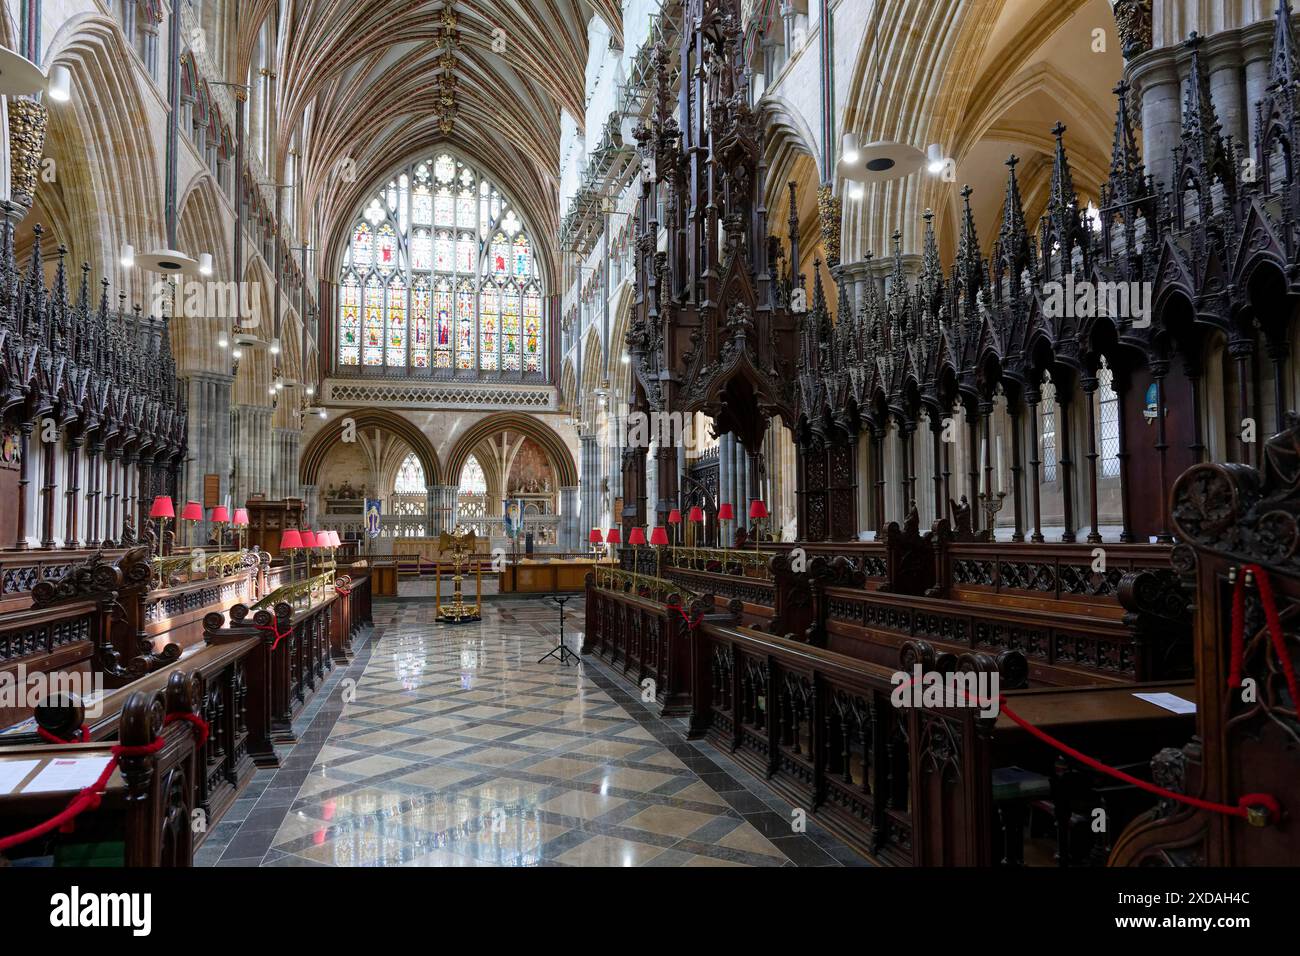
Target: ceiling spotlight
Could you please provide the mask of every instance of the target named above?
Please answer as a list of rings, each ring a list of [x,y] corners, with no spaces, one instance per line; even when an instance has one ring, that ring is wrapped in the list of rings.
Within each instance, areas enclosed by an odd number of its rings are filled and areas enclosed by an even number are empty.
[[[326,408],[320,408],[318,414],[321,419],[326,419],[328,414]]]
[[[243,354],[242,350],[236,347],[232,352],[232,357],[237,360],[241,359]]]
[[[883,182],[903,178],[924,166],[925,155],[919,148],[906,143],[891,141],[877,141],[857,147],[858,162],[850,162],[847,154],[841,156],[836,168],[839,175],[848,180],[865,183]]]
[[[314,396],[315,393],[315,389],[313,385],[307,385],[306,388],[306,394],[309,396]]]
[[[133,268],[135,264],[135,254],[134,247],[129,244],[125,244],[122,248],[120,261],[122,266],[126,268]]]
[[[630,364],[630,356],[625,353],[621,357],[621,364]]]
[[[847,133],[842,136],[842,161],[848,164],[857,164],[861,158],[858,148],[857,134]]]
[[[70,71],[66,65],[54,65],[50,70],[48,92],[51,100],[59,102],[66,102],[70,100],[72,79]]]
[[[274,386],[270,386],[268,390],[269,395],[274,396],[276,395],[276,390]]]
[[[211,253],[200,253],[198,271],[205,276],[210,276],[213,272],[213,258]]]
[[[947,159],[944,155],[942,144],[930,144],[927,149],[927,169],[930,174],[937,175],[943,172],[947,163]]]
[[[280,354],[280,341],[277,337],[271,340],[270,351],[271,355],[276,355]]]
[[[219,348],[224,349],[228,348],[228,340],[225,334],[220,335],[217,343]]]
[[[851,200],[859,201],[865,196],[865,186],[860,183],[853,183],[848,190],[848,195]]]

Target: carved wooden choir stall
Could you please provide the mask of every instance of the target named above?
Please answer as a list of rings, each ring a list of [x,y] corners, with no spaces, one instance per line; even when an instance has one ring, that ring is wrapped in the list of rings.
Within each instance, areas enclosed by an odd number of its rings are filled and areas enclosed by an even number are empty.
[[[745,502],[761,498],[761,446],[773,418],[791,429],[798,447],[798,542],[729,548],[621,548],[621,566],[588,576],[585,652],[599,654],[637,682],[652,677],[664,713],[689,715],[691,735],[706,736],[877,861],[896,864],[1295,863],[1296,762],[1295,601],[1300,591],[1300,428],[1284,412],[1295,405],[1289,357],[1300,271],[1300,177],[1290,157],[1300,131],[1300,84],[1289,4],[1279,5],[1270,88],[1257,113],[1256,176],[1238,177],[1244,147],[1222,138],[1195,35],[1173,183],[1156,182],[1138,157],[1126,83],[1118,86],[1113,156],[1095,216],[1086,213],[1073,187],[1064,126],[1058,123],[1046,214],[1031,232],[1011,157],[1000,233],[984,259],[966,188],[955,263],[945,272],[928,212],[919,273],[909,277],[896,233],[888,288],[851,296],[839,260],[839,200],[822,187],[822,237],[838,305],[832,317],[818,269],[805,312],[793,183],[789,248],[767,235],[763,116],[750,105],[738,3],[689,0],[676,59],[661,47],[653,123],[636,131],[642,159],[635,311],[628,337],[637,412],[705,413],[717,435],[734,434],[751,461]],[[662,446],[654,459],[658,500],[646,502],[647,450],[625,451],[621,539],[685,506],[676,448]],[[997,676],[1004,699],[998,717],[967,707],[894,705],[895,671]],[[1120,528],[1101,553],[1096,395],[1104,372],[1116,396]],[[1040,491],[1039,419],[1055,415],[1064,531],[1048,542]],[[1057,310],[1053,295],[1081,285],[1149,289],[1150,310]],[[1010,488],[993,495],[995,408],[1010,419]],[[1207,409],[1228,426],[1227,464],[1209,464]],[[1222,376],[1233,389],[1206,390],[1210,340],[1224,341]],[[922,532],[916,502],[928,494],[936,520]],[[1185,807],[1171,792],[1215,802],[1216,811]],[[1005,505],[1010,540],[996,540],[992,525]],[[1257,421],[1260,441],[1240,437],[1235,421]],[[1064,751],[1066,746],[1128,776],[1119,778]],[[1244,673],[1258,690],[1249,703],[1236,683]],[[1195,705],[1160,708],[1137,693]],[[885,441],[898,447],[887,474]],[[967,473],[953,473],[956,445]],[[1265,404],[1251,383],[1273,390]]]
[[[186,413],[178,389],[166,322],[110,303],[107,284],[92,298],[89,268],[83,268],[76,294],[70,294],[62,250],[48,291],[38,225],[30,263],[21,271],[14,260],[13,210],[6,204],[0,227],[0,499],[8,503],[0,512],[0,677],[23,694],[0,704],[0,758],[6,786],[0,800],[0,857],[56,864],[183,865],[258,767],[278,765],[273,743],[294,740],[292,721],[335,666],[350,660],[352,638],[371,621],[369,574],[336,575],[332,561],[308,579],[256,548],[171,554],[173,530],[149,518],[154,498],[172,498],[186,444]],[[126,747],[97,800],[38,782],[53,760],[106,761],[115,745]],[[82,802],[86,804],[69,826],[41,827]],[[24,692],[35,685],[50,688],[42,700],[29,700]]]

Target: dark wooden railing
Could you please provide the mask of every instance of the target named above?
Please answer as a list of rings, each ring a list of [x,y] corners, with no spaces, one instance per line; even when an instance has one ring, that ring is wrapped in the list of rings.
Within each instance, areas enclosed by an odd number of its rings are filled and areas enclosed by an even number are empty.
[[[1095,552],[1093,546],[958,541],[942,520],[927,534],[891,524],[880,542],[763,544],[747,550],[694,552],[688,548],[668,548],[660,556],[644,548],[639,558],[641,575],[660,574],[675,585],[711,595],[744,626],[890,666],[905,639],[932,641],[941,655],[974,651],[1023,654],[1029,667],[1023,678],[1033,684],[1067,686],[1098,682],[1146,681],[1184,677],[1191,673],[1189,600],[1168,564],[1170,551],[1165,545],[1115,544]],[[623,565],[630,568],[631,553],[623,548]]]
[[[12,848],[6,854],[10,860],[45,858],[57,866],[113,865],[137,867],[190,866],[195,842],[192,811],[195,807],[196,757],[194,730],[188,722],[163,723],[166,714],[193,712],[190,675],[179,670],[172,672],[164,686],[131,691],[114,717],[115,741],[130,746],[146,746],[160,736],[165,743],[157,753],[122,758],[99,806],[81,813],[70,833],[57,831]],[[0,797],[0,833],[7,835],[32,827],[61,812],[76,793],[69,791],[27,793],[24,789],[52,759],[109,757],[107,739],[61,746],[38,742],[0,747],[0,762],[38,761],[15,791]]]
[[[690,663],[687,617],[713,610],[711,599],[698,597],[683,607],[682,594],[663,585],[659,591],[639,586],[627,574],[605,570],[601,574],[604,587],[596,587],[596,573],[588,574],[585,611],[586,623],[582,653],[599,655],[659,703],[665,716],[683,716],[689,711]]]

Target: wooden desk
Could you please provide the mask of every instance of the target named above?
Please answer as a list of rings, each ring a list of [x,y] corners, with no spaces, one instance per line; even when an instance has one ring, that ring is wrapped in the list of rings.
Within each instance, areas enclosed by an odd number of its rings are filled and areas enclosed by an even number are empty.
[[[390,596],[395,597],[398,593],[397,578],[397,564],[388,563],[384,564],[376,563],[370,569],[373,596],[380,597]]]
[[[579,592],[584,590],[586,577],[598,564],[592,560],[572,559],[549,561],[525,561],[509,566],[499,574],[499,593],[536,593]]]

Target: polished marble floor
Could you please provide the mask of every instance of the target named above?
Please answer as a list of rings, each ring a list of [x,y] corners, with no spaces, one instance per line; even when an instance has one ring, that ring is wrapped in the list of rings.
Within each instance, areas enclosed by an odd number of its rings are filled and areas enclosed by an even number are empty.
[[[662,721],[628,692],[633,689],[590,659],[578,667],[538,661],[556,642],[558,611],[540,600],[488,602],[482,623],[456,627],[435,624],[432,604],[400,601],[375,602],[375,629],[347,668],[337,668],[295,726],[300,740],[283,751],[280,769],[261,772],[197,852],[196,864],[226,866],[863,866],[862,859],[812,822],[806,832],[793,832],[791,807],[713,747],[684,740],[678,723]],[[566,619],[567,643],[580,644],[581,598],[570,603]]]

